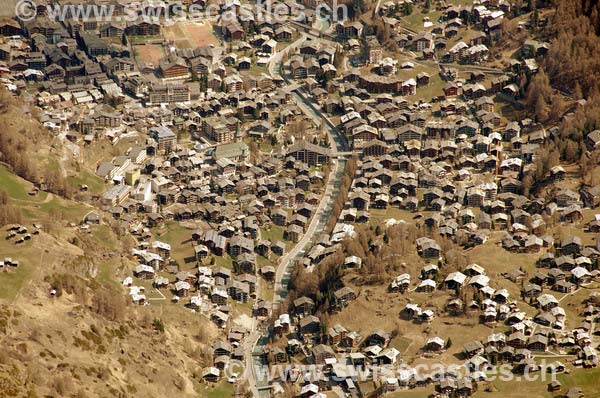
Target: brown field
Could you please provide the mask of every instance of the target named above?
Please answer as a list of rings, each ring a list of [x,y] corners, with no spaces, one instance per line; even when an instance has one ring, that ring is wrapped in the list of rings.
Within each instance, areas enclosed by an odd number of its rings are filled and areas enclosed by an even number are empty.
[[[164,55],[163,48],[161,45],[153,44],[145,44],[143,45],[138,45],[134,46],[134,53],[135,57],[138,62],[147,63],[158,65],[159,61]]]
[[[453,363],[462,363],[455,355],[462,351],[463,344],[475,340],[494,332],[494,329],[479,323],[477,316],[452,317],[444,314],[443,307],[450,297],[447,292],[438,290],[432,293],[389,293],[381,286],[370,286],[357,289],[361,291],[358,299],[351,303],[350,308],[338,313],[333,314],[330,320],[331,325],[338,323],[346,327],[350,330],[357,331],[364,337],[379,329],[389,332],[395,330],[400,334],[390,342],[390,346],[396,348],[402,353],[405,363],[414,364],[424,360],[421,356],[421,350],[428,338],[436,336],[452,340],[452,347],[439,355],[433,355],[434,362]],[[408,302],[419,304],[424,309],[432,309],[436,314],[436,318],[430,323],[421,323],[406,320],[401,318],[400,313]],[[496,332],[502,331],[503,325],[498,324]]]
[[[451,296],[446,290],[437,290],[432,293],[421,293],[410,291],[403,294],[386,292],[389,281],[377,286],[360,284],[360,279],[355,273],[349,272],[344,277],[345,285],[353,287],[358,294],[358,298],[350,304],[350,308],[331,315],[328,323],[332,325],[339,323],[351,330],[357,331],[364,337],[375,330],[382,329],[388,332],[395,331],[399,334],[389,344],[401,352],[406,363],[413,364],[423,360],[431,360],[446,363],[459,363],[463,360],[459,355],[464,344],[495,332],[505,332],[505,324],[499,323],[492,327],[481,324],[477,316],[468,314],[460,317],[452,317],[445,314],[443,308]],[[520,283],[512,282],[501,275],[515,269],[521,269],[531,277],[536,271],[535,263],[541,253],[511,253],[500,247],[504,232],[494,231],[486,243],[464,251],[466,263],[477,263],[484,267],[491,279],[491,286],[496,289],[507,288],[512,300],[519,300],[521,309],[531,317],[538,313],[537,309],[520,300]],[[596,287],[596,283],[581,289],[573,295],[564,295],[554,292],[550,293],[562,301],[561,305],[568,313],[568,327],[575,327],[581,320],[581,302]],[[411,250],[402,259],[403,264],[389,265],[386,272],[388,278],[403,272],[416,276],[426,261],[420,258],[415,251]],[[400,313],[408,301],[420,305],[422,309],[429,308],[436,312],[436,318],[430,323],[419,323],[402,319]],[[437,336],[452,340],[452,347],[440,354],[428,359],[423,357],[421,350],[427,338]],[[373,210],[371,222],[378,226],[388,217],[413,223],[414,214],[398,209],[390,208],[385,211]],[[548,233],[559,239],[562,236],[575,234],[582,237],[586,244],[593,244],[593,235],[569,225],[558,225],[548,229]],[[589,221],[593,216],[593,212],[585,213],[584,220]],[[537,384],[531,387],[542,391],[545,386]],[[442,272],[447,275],[449,269]],[[417,280],[413,279],[413,288]]]
[[[581,388],[586,397],[592,397],[596,398],[600,396],[597,390],[596,380],[600,371],[597,369],[588,370],[576,369],[569,374],[559,374],[557,378],[563,386],[560,392],[551,393],[547,391],[547,381],[540,380],[532,381],[526,381],[522,380],[518,382],[498,380],[478,383],[478,390],[473,397],[499,398],[503,398],[507,396],[518,398],[525,398],[534,397],[545,398],[558,397],[565,393],[571,387],[575,386]],[[387,395],[391,398],[418,398],[428,396],[431,392],[431,387],[422,387],[414,389],[398,391]]]
[[[212,26],[209,22],[200,23],[194,22],[179,22],[171,26],[163,27],[163,32],[166,39],[175,43],[176,47],[181,48],[193,48],[205,46],[218,43],[217,38],[213,35]]]

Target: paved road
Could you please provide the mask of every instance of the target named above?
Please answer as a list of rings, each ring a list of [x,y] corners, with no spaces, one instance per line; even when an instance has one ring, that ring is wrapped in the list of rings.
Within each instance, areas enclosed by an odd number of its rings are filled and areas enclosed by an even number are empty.
[[[300,254],[304,253],[307,249],[312,239],[317,233],[317,228],[322,220],[328,204],[332,204],[335,185],[341,181],[343,162],[334,160],[334,166],[330,173],[323,197],[305,233],[298,243],[286,254],[281,259],[276,273],[274,294],[273,301],[274,306],[279,305],[283,298],[287,292],[287,283],[282,284],[284,277],[289,276],[294,259]],[[302,95],[294,93],[295,100],[298,106],[307,116],[311,118],[316,125],[322,126],[328,135],[332,148],[332,153],[342,153],[347,149],[343,140],[339,137],[338,133],[332,126],[327,123],[325,115],[312,104],[309,99]],[[302,32],[300,38],[281,51],[275,54],[268,65],[271,76],[280,78],[290,82],[286,77],[282,75],[281,65],[283,54],[286,53],[290,54],[293,50],[302,44],[310,35]]]
[[[244,371],[243,378],[247,381],[248,385],[248,389],[252,394],[253,397],[258,398],[259,394],[256,379],[254,372],[254,358],[252,354],[255,346],[256,346],[261,334],[257,329],[255,319],[252,326],[252,330],[249,334],[244,340],[244,358],[245,356]]]
[[[381,0],[378,0],[377,2],[373,14],[374,12],[374,18],[379,17],[379,11],[381,4]]]
[[[285,48],[273,55],[270,60],[268,66],[269,74],[273,77],[282,77],[279,69],[281,65],[283,56],[285,53],[290,54],[306,40],[309,35],[305,33],[301,33],[299,38]]]
[[[272,301],[274,309],[281,304],[287,295],[287,284],[295,259],[307,251],[312,244],[312,240],[321,233],[331,211],[335,189],[339,184],[343,175],[345,161],[333,160],[333,168],[330,172],[323,197],[313,216],[305,233],[293,248],[281,258],[276,273],[273,298],[260,297]],[[254,318],[251,331],[244,341],[245,369],[244,378],[248,383],[249,389],[254,397],[260,397],[256,376],[254,372],[255,359],[252,355],[261,337],[261,332],[258,328],[257,322]],[[347,149],[345,143],[339,137],[336,130],[327,123],[323,114],[309,103],[310,99],[295,93],[294,94],[298,107],[318,125],[322,125],[329,136],[333,153],[342,152]],[[289,54],[298,47],[310,36],[306,33],[301,33],[301,37],[272,57],[268,65],[268,69],[271,76],[281,78],[287,81],[281,73],[281,65],[284,52]]]
[[[328,205],[333,201],[333,192],[337,181],[341,173],[341,162],[334,160],[334,167],[330,174],[323,197],[305,233],[296,245],[286,254],[281,259],[276,273],[273,300],[272,300],[274,309],[281,304],[287,295],[287,285],[293,264],[294,259],[295,259],[309,250],[312,239],[320,234],[323,230],[321,222]]]
[[[339,186],[343,173],[345,161],[333,160],[333,167],[328,179],[323,197],[305,233],[300,240],[288,253],[281,257],[279,265],[276,272],[275,285],[272,301],[274,310],[283,303],[288,292],[287,285],[295,259],[301,256],[310,249],[314,238],[318,236],[324,228],[331,211],[336,186]],[[323,127],[329,137],[333,153],[343,153],[348,150],[346,143],[338,134],[338,132],[327,123],[325,115],[305,96],[294,92],[294,97],[299,108],[318,125]],[[260,396],[254,368],[257,364],[252,354],[259,343],[262,333],[258,328],[257,320],[253,319],[251,331],[244,341],[245,363],[246,372],[244,376],[254,397],[259,398]],[[294,83],[281,74],[283,54],[290,54],[308,38],[318,38],[305,26],[301,26],[305,31],[301,33],[299,38],[284,49],[273,55],[268,65],[270,76],[282,78],[289,84]],[[489,73],[499,73],[491,68],[474,67]],[[428,61],[436,66],[438,66],[437,61]],[[447,65],[451,67],[457,67],[457,65]],[[271,299],[266,297],[258,297],[264,299]],[[295,23],[297,27],[302,24]],[[380,2],[378,0],[377,9]],[[469,66],[472,70],[474,66]]]

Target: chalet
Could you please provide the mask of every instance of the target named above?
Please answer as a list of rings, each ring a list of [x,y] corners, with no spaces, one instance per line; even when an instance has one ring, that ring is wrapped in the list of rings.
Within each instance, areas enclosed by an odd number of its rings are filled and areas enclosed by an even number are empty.
[[[293,302],[295,314],[299,316],[304,316],[312,314],[315,308],[315,304],[313,300],[305,296],[304,296],[297,299]]]
[[[445,343],[443,339],[439,337],[435,337],[429,338],[426,342],[425,346],[425,350],[432,352],[438,352],[445,348]]]
[[[571,223],[576,223],[581,222],[583,218],[583,214],[582,210],[580,206],[576,204],[572,204],[563,209],[561,213],[561,218],[565,221]]]
[[[242,26],[236,21],[228,21],[225,25],[221,27],[222,32],[225,39],[230,41],[243,40],[244,36],[244,30]]]
[[[384,142],[377,139],[363,145],[362,150],[362,154],[365,156],[369,156],[378,157],[386,155],[388,152],[388,145]]]
[[[111,22],[104,25],[99,28],[99,34],[101,38],[121,38],[125,35],[126,31],[124,24],[114,23]]]
[[[302,227],[296,224],[290,224],[287,228],[285,232],[285,238],[294,242],[298,242],[303,233],[304,232]]]
[[[448,394],[454,393],[457,387],[457,382],[454,378],[446,377],[439,381],[440,382],[438,386],[436,386],[436,390],[440,393],[446,395],[450,395]]]
[[[275,225],[282,226],[283,226],[287,225],[287,221],[288,215],[287,211],[284,210],[280,208],[272,211],[271,215],[271,219]]]
[[[140,264],[134,268],[134,275],[139,278],[142,279],[154,279],[155,272],[153,267],[150,266],[145,264]]]
[[[300,320],[299,325],[299,329],[302,334],[314,334],[320,331],[321,324],[320,319],[313,315],[308,315]]]
[[[377,330],[366,337],[366,338],[362,344],[366,347],[373,346],[386,347],[390,340],[390,335],[382,330]]]
[[[358,76],[359,83],[359,87],[363,88],[372,93],[394,93],[396,94],[403,92],[402,84],[405,82],[394,76],[384,76],[372,74],[362,74]]]
[[[210,367],[203,370],[202,373],[201,377],[208,382],[215,383],[217,382],[221,374],[219,369],[215,367]]]
[[[271,251],[275,254],[281,256],[285,253],[286,246],[285,243],[284,243],[280,241],[276,241],[271,247]]]
[[[441,251],[441,247],[434,240],[424,237],[417,239],[417,249],[419,253],[422,257],[429,258],[439,258]]]
[[[518,349],[526,347],[528,339],[527,338],[524,333],[520,332],[514,332],[508,336],[506,341],[507,345],[516,349]]]
[[[433,37],[431,33],[429,32],[419,32],[418,34],[414,36],[412,40],[413,46],[416,51],[423,51],[423,50],[432,48],[433,44]]]
[[[527,348],[532,351],[546,351],[548,347],[548,339],[545,335],[536,334],[528,338],[527,344]]]
[[[580,198],[578,194],[568,189],[563,189],[555,194],[555,201],[559,207],[566,207],[572,204],[578,203]]]
[[[465,343],[463,346],[463,350],[467,357],[468,358],[472,358],[483,353],[484,351],[484,347],[482,343],[478,341],[470,341],[472,342]]]
[[[576,289],[576,285],[565,280],[561,280],[557,282],[552,286],[552,290],[562,293],[567,294],[573,293]]]
[[[548,283],[552,285],[564,280],[565,280],[566,276],[566,275],[564,271],[558,268],[553,268],[548,271]]]
[[[0,36],[12,36],[23,35],[23,30],[17,21],[13,19],[5,18],[0,21]]]
[[[572,279],[574,283],[578,285],[590,283],[592,278],[592,274],[585,268],[580,266],[577,266],[571,270]]]
[[[83,47],[88,55],[91,57],[95,57],[99,55],[105,55],[109,53],[109,49],[107,44],[98,36],[92,33],[83,33],[80,37],[83,44]]]
[[[444,284],[447,289],[454,290],[460,290],[464,284],[466,280],[467,276],[460,272],[453,272],[446,277],[444,281]]]
[[[334,294],[335,303],[339,308],[343,308],[348,305],[351,301],[355,300],[357,296],[352,288],[346,286],[335,291]]]
[[[586,135],[585,139],[585,143],[587,147],[587,149],[591,151],[595,150],[600,147],[600,130],[594,130]]]
[[[376,355],[375,359],[378,363],[386,365],[391,365],[397,362],[400,352],[395,348],[387,348],[377,355]]]
[[[577,236],[567,236],[563,241],[561,245],[561,253],[567,255],[575,254],[581,252],[579,251],[583,248],[583,244],[581,238]]]
[[[160,34],[160,24],[158,21],[150,20],[142,20],[140,21],[128,21],[127,25],[125,29],[125,33],[129,36],[155,36]]]
[[[172,151],[177,141],[177,137],[175,133],[169,128],[165,126],[158,126],[150,129],[149,134],[158,144],[157,149],[167,153]]]
[[[360,268],[362,264],[362,259],[356,256],[349,256],[345,258],[344,263],[344,267],[349,268]]]
[[[233,281],[227,290],[228,294],[232,299],[241,303],[247,303],[250,293],[250,289],[249,285],[240,281]]]
[[[557,299],[553,296],[549,294],[544,294],[536,298],[538,306],[543,310],[547,311],[555,307],[559,304]]]
[[[285,27],[284,26],[277,28],[274,33],[274,36],[277,41],[284,41],[282,42],[290,41],[292,38],[292,31],[289,27]]]
[[[335,354],[332,348],[328,345],[320,344],[315,346],[312,350],[312,357],[315,364],[325,364],[326,360],[335,358]]]
[[[250,239],[244,236],[236,235],[231,238],[229,242],[228,249],[229,254],[234,257],[239,256],[244,253],[248,254],[252,254],[254,250],[254,242]]]
[[[174,289],[178,297],[187,297],[191,288],[190,284],[188,282],[184,281],[179,281],[175,283]]]
[[[391,283],[388,290],[391,292],[405,292],[408,288],[410,285],[410,275],[406,273],[405,273],[396,277]]]
[[[449,98],[458,96],[458,87],[455,83],[451,82],[449,82],[444,89],[444,94],[446,98]]]
[[[358,38],[362,36],[363,30],[363,25],[358,21],[346,21],[336,24],[336,33],[340,36],[347,38]]]

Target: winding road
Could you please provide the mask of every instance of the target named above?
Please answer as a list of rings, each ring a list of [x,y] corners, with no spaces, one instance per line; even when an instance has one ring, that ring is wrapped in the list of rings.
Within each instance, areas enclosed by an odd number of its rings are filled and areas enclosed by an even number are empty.
[[[291,251],[282,257],[276,274],[273,302],[274,307],[280,304],[287,294],[287,284],[293,260],[310,248],[309,243],[323,230],[319,226],[324,227],[323,223],[326,223],[331,213],[333,200],[336,193],[335,189],[339,187],[345,166],[345,159],[333,159],[334,168],[330,172],[323,197],[304,235]],[[345,140],[340,135],[335,127],[330,123],[322,112],[311,100],[296,90],[293,93],[295,101],[300,109],[318,126],[322,126],[328,135],[332,148],[332,153],[340,153],[348,150]],[[302,32],[300,38],[273,56],[269,64],[269,73],[274,77],[279,77],[289,84],[293,83],[282,72],[282,59],[284,54],[289,54],[303,43],[310,36]]]
[[[295,260],[306,253],[323,231],[332,212],[334,199],[340,187],[345,168],[346,160],[341,158],[332,160],[333,166],[328,178],[322,199],[303,236],[291,250],[281,257],[276,273],[273,297],[258,297],[272,301],[274,311],[283,303],[288,293],[288,283]],[[253,396],[259,398],[265,397],[269,387],[266,380],[256,380],[255,367],[262,365],[259,356],[253,356],[253,353],[260,349],[266,342],[267,338],[259,329],[255,318],[251,330],[244,343],[245,359],[245,368],[244,377]],[[332,153],[342,153],[348,151],[347,143],[316,105],[308,97],[294,90],[293,95],[297,106],[318,126],[322,126],[328,135],[332,148]],[[270,76],[282,78],[287,84],[294,84],[282,72],[282,61],[284,54],[290,54],[309,37],[315,37],[306,33],[301,33],[300,38],[293,42],[285,48],[273,55],[268,65]]]

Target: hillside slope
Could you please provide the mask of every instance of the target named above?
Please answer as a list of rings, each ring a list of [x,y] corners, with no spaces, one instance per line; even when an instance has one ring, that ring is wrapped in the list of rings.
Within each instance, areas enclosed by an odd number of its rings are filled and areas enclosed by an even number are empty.
[[[88,204],[68,199],[64,196],[76,188],[69,185],[61,160],[62,152],[56,140],[35,120],[17,124],[14,112],[22,105],[19,100],[2,97],[0,101],[0,122],[7,126],[0,134],[0,221],[0,229],[7,239],[0,239],[0,259],[9,258],[20,263],[15,267],[5,267],[0,273],[0,339],[3,348],[0,352],[0,395],[4,397],[172,397],[205,396],[211,393],[198,381],[200,369],[207,364],[209,337],[217,333],[213,325],[187,310],[174,308],[164,312],[160,301],[147,308],[130,305],[127,291],[119,282],[131,273],[132,262],[127,255],[132,243],[127,236],[117,236],[118,229],[106,224],[92,226],[89,230],[80,227],[82,219],[94,208]],[[26,227],[32,239],[17,244],[18,236],[8,239],[10,226],[13,222]],[[219,394],[219,388],[232,389],[227,385],[216,387]],[[44,188],[36,193],[35,187]],[[25,155],[35,153],[36,157]]]

